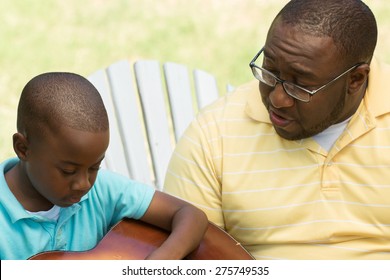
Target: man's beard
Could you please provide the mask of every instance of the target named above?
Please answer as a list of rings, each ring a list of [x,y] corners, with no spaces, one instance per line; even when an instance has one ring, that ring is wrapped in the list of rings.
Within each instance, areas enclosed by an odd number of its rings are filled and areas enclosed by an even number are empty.
[[[275,128],[276,132],[283,138],[289,140],[300,140],[302,139],[311,137],[320,133],[332,125],[338,123],[341,115],[345,106],[345,98],[347,93],[346,89],[342,95],[340,95],[339,99],[336,104],[336,105],[328,116],[328,117],[319,123],[307,129],[303,128],[301,132],[297,134],[292,135],[288,135],[279,133],[277,129]]]

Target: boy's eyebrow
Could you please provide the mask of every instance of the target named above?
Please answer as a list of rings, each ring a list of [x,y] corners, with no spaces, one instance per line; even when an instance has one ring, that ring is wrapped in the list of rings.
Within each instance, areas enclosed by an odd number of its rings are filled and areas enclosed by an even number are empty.
[[[66,164],[76,166],[81,166],[82,164],[67,160],[62,160],[60,161],[62,164]],[[96,165],[101,163],[105,157],[104,155],[103,157],[96,162],[97,163],[92,164],[92,166]]]
[[[63,164],[77,166],[81,166],[81,164],[74,162],[66,160],[61,160],[60,162]]]

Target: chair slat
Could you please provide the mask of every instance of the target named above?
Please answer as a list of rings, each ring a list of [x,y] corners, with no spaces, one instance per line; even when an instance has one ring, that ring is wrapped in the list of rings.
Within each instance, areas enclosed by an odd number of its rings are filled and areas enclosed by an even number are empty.
[[[89,76],[89,79],[94,85],[100,93],[106,108],[109,117],[110,127],[110,143],[108,148],[106,154],[104,161],[104,166],[109,169],[113,171],[121,174],[125,176],[130,176],[128,167],[126,161],[124,157],[124,152],[120,133],[117,125],[117,121],[115,115],[115,109],[110,96],[111,91],[110,88],[105,71],[100,70],[96,72]]]
[[[143,124],[141,108],[139,105],[138,96],[136,95],[135,86],[133,82],[133,74],[129,62],[125,61],[120,61],[107,68],[107,73],[111,88],[112,98],[118,123],[119,130],[121,135],[124,151],[124,155],[129,169],[130,177],[134,179],[148,184],[152,184],[150,167],[150,163],[148,161],[149,155],[148,155],[145,135],[145,128],[142,124]]]
[[[198,102],[198,108],[201,109],[215,100],[219,97],[219,94],[216,79],[210,74],[204,71],[195,69],[193,72],[194,72],[194,77],[196,94]]]
[[[161,189],[163,184],[169,160],[173,150],[173,147],[171,141],[171,133],[169,129],[170,126],[167,118],[168,116],[166,108],[165,96],[163,91],[162,76],[160,69],[160,65],[158,61],[148,61],[137,61],[134,65],[134,69],[143,111],[147,134],[149,138],[149,143],[152,160],[154,164],[155,177],[156,181],[155,183],[158,188]]]
[[[193,104],[189,74],[187,67],[183,65],[170,62],[163,64],[167,87],[167,90],[169,98],[170,106],[174,129],[175,137],[176,142],[183,133],[194,117],[195,113]]]

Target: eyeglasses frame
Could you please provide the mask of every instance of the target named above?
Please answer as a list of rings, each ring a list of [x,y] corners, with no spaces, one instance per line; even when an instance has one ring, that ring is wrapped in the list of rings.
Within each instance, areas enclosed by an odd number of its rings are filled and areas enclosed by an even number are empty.
[[[299,100],[303,102],[310,102],[312,96],[319,91],[325,88],[340,78],[361,65],[365,64],[365,62],[360,62],[354,65],[325,84],[314,90],[309,90],[303,87],[282,79],[278,77],[269,71],[255,64],[255,62],[258,58],[263,52],[265,47],[262,47],[260,50],[251,61],[249,65],[255,78],[266,85],[271,87],[275,87],[277,83],[281,84],[285,92],[291,97],[295,99]],[[308,96],[309,96],[308,100],[304,100],[292,95],[287,91],[285,87],[285,83],[292,85],[292,86],[300,89],[309,94]],[[258,77],[257,72],[254,68],[256,68],[267,73],[268,74],[276,80],[275,85],[272,86],[267,84]]]

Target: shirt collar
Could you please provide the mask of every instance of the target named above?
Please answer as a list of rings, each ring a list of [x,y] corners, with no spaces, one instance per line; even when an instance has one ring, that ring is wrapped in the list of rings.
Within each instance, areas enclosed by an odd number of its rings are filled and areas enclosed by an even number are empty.
[[[388,102],[390,92],[388,88],[388,80],[390,76],[390,65],[383,63],[379,61],[374,57],[370,65],[370,72],[368,82],[368,87],[364,99],[366,106],[370,112],[374,117],[378,117],[382,115],[390,112],[390,102]]]
[[[259,83],[257,80],[253,80],[253,81],[237,89],[237,90],[241,91],[245,91],[245,89],[248,93],[248,96],[245,111],[248,115],[251,118],[255,120],[260,122],[271,123],[270,121],[268,112],[265,107],[261,99],[261,96],[259,90]]]

